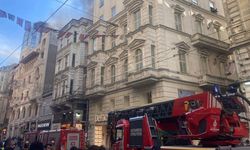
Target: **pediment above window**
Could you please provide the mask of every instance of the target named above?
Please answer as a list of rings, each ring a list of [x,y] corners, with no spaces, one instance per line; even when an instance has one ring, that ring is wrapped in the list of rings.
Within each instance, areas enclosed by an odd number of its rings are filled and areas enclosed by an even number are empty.
[[[126,9],[129,9],[127,10],[131,13],[133,13],[140,9],[143,3],[143,0],[124,0],[123,3],[124,4]]]
[[[200,50],[198,51],[201,56],[207,56],[205,57],[209,56],[209,54],[207,50]]]
[[[195,14],[192,16],[194,16],[196,21],[203,21],[204,19],[204,17],[200,14]]]
[[[98,63],[94,61],[90,61],[92,62],[88,63],[87,67],[90,68],[95,68]]]
[[[184,8],[179,5],[173,5],[172,8],[174,9],[175,13],[182,13],[186,10]]]
[[[181,50],[188,51],[190,48],[190,46],[186,43],[183,41],[175,44],[178,49]]]
[[[141,39],[134,39],[128,46],[130,50],[133,50],[143,46],[145,42],[145,40]]]
[[[117,57],[110,57],[105,63],[105,65],[111,65],[117,63],[118,59]]]
[[[118,23],[122,26],[123,26],[127,24],[127,15],[126,14],[122,16],[118,19]]]
[[[128,56],[128,50],[123,50],[125,51],[122,51],[120,55],[119,56],[119,57],[121,60],[127,58]]]
[[[214,28],[219,28],[223,25],[221,23],[216,20],[214,20],[213,23]]]

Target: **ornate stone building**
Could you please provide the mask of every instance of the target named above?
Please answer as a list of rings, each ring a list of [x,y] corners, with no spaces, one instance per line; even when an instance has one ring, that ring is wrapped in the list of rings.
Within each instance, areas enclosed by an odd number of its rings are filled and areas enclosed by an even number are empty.
[[[87,114],[87,102],[84,96],[85,92],[86,70],[86,60],[88,44],[87,41],[84,41],[84,37],[86,37],[86,29],[92,25],[92,21],[84,18],[80,18],[79,20],[73,19],[59,31],[58,41],[58,45],[56,61],[56,65],[54,77],[55,77],[53,93],[53,102],[52,107],[54,112],[54,116],[53,129],[68,128],[72,126],[79,128],[84,128],[85,123]]]
[[[15,69],[16,65],[14,64],[15,65],[5,66],[0,68],[0,115],[0,140],[4,140],[2,139],[6,138],[6,131],[8,123],[9,115],[9,101],[11,97],[12,91],[12,89],[11,84],[12,86],[13,73]]]
[[[9,136],[22,136],[24,132],[37,130],[37,126],[41,120],[41,122],[48,119],[51,123],[52,117],[52,113],[48,102],[47,97],[52,94],[53,84],[53,78],[55,63],[57,44],[57,31],[50,29],[42,34],[39,44],[34,48],[27,47],[22,50],[21,55],[21,59],[18,66],[15,70],[14,80],[13,87],[13,92],[12,97],[10,101],[10,105],[11,113],[9,122],[8,127],[8,132]]]
[[[246,94],[250,99],[250,1],[246,0],[224,0],[223,3],[224,1],[225,14],[227,14],[228,26],[229,37],[231,40],[232,44],[230,48],[230,50],[234,51],[235,60],[237,65],[237,70],[239,78],[242,82],[247,81],[247,83],[245,83]]]
[[[94,23],[92,27],[88,29],[89,39],[86,92],[86,96],[89,100],[89,115],[88,138],[91,144],[110,146],[109,135],[107,131],[107,113],[113,110],[118,110],[168,100],[209,90],[214,83],[224,86],[234,81],[235,74],[227,74],[227,67],[229,51],[229,43],[226,28],[227,24],[224,15],[222,1],[218,0],[130,0],[94,0]]]

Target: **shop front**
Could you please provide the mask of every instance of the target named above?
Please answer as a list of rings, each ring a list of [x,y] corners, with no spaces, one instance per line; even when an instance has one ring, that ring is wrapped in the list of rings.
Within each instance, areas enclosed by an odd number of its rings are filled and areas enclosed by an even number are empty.
[[[101,115],[96,115],[95,117],[94,134],[94,144],[99,146],[103,146],[102,145],[106,147],[107,149],[109,145],[110,140],[109,142],[109,137],[107,129],[107,118],[108,118],[107,114],[99,114]]]

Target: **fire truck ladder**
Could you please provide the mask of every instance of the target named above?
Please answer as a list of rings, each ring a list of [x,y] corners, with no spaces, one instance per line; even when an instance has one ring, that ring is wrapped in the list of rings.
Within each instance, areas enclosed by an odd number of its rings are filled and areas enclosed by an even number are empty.
[[[160,143],[159,139],[157,135],[157,130],[155,122],[153,118],[152,117],[148,117],[149,126],[150,128],[150,132],[154,145],[153,149],[160,149]]]

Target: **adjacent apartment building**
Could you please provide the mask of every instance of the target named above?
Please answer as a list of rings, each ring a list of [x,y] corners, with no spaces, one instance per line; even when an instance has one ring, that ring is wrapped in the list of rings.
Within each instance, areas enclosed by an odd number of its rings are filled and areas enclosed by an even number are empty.
[[[93,25],[88,30],[88,41],[87,72],[86,97],[89,101],[89,113],[88,140],[90,144],[103,145],[109,147],[110,140],[107,122],[107,116],[108,112],[168,100],[209,90],[213,84],[218,84],[224,86],[232,82],[235,77],[233,73],[228,73],[228,64],[233,62],[227,57],[230,53],[228,35],[226,30],[227,24],[221,0],[125,0],[94,0],[94,20]]]
[[[9,101],[11,97],[12,92],[12,88],[11,86],[13,73],[14,69],[16,66],[14,63],[13,65],[5,66],[0,68],[0,115],[1,113],[0,120],[0,140],[1,140],[5,139],[7,132],[7,128],[9,116]]]
[[[75,127],[79,129],[85,128],[86,123],[87,111],[87,101],[85,97],[86,67],[87,59],[88,41],[84,40],[86,36],[86,29],[92,25],[92,21],[85,18],[81,18],[77,20],[73,19],[59,31],[58,40],[58,44],[56,60],[56,64],[54,78],[53,99],[52,106],[54,114],[54,118],[53,125],[52,129],[68,128]]]
[[[227,14],[228,26],[229,37],[231,41],[232,45],[230,48],[234,53],[235,59],[237,66],[237,70],[239,79],[245,84],[246,95],[249,99],[250,97],[250,1],[244,0],[225,0],[223,1],[225,10],[225,14]]]
[[[10,105],[11,113],[8,125],[8,135],[12,137],[15,136],[22,136],[26,132],[30,131],[43,130],[49,130],[53,117],[52,112],[49,105],[52,100],[53,81],[57,46],[57,31],[52,29],[47,28],[47,31],[42,33],[39,42],[35,47],[28,46],[23,48],[21,54],[21,58],[18,67],[15,68],[15,73],[13,79],[13,92],[12,97],[10,101]],[[40,124],[44,124],[44,122],[50,122],[49,126],[39,125]]]

